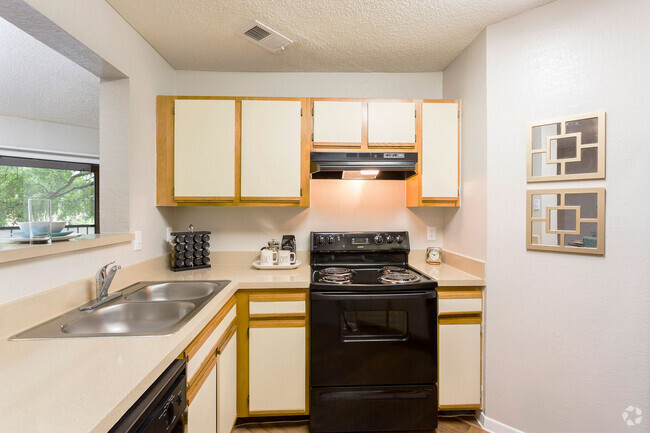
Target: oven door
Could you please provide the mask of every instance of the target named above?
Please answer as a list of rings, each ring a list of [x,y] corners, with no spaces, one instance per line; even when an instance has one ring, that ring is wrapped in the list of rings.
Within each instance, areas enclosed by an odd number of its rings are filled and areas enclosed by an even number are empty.
[[[373,293],[335,292],[310,292],[310,386],[344,386],[432,384],[437,381],[436,290],[422,290],[411,292],[384,292]]]

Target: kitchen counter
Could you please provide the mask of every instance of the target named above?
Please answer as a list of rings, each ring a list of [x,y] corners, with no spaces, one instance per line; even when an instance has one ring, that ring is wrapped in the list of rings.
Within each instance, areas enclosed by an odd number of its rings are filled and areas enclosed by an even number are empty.
[[[84,293],[89,296],[90,279],[54,289],[0,308],[0,354],[0,376],[5,392],[0,394],[0,417],[3,421],[2,432],[107,432],[113,425],[206,325],[209,321],[238,289],[269,289],[309,288],[310,269],[307,263],[294,270],[259,271],[248,264],[230,264],[216,265],[209,269],[174,273],[166,268],[166,259],[155,259],[125,268],[120,277],[115,279],[112,292],[139,281],[184,280],[228,280],[232,281],[177,333],[168,336],[140,337],[73,338],[30,341],[7,341],[10,335],[69,310],[71,305],[81,305],[90,299],[70,299],[70,293]],[[482,280],[448,265],[429,266],[423,261],[412,265],[438,280],[441,286],[478,286]],[[58,299],[59,309],[55,311],[48,304]],[[65,303],[59,299],[68,296]]]

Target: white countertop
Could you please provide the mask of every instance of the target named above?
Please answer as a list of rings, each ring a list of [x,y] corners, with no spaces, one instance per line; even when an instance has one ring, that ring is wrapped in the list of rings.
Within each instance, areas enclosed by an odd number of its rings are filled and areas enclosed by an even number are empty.
[[[151,384],[182,351],[238,289],[293,288],[309,288],[310,268],[307,264],[293,270],[259,271],[248,265],[218,265],[209,269],[183,272],[147,268],[130,272],[128,280],[118,290],[136,281],[159,280],[231,280],[232,282],[214,298],[178,332],[170,336],[138,337],[73,338],[29,341],[8,341],[5,335],[0,342],[0,376],[4,392],[0,393],[0,417],[3,421],[0,430],[14,433],[23,432],[72,433],[107,432]],[[438,280],[441,286],[483,286],[485,281],[446,265],[427,265],[424,261],[412,265]],[[49,318],[44,317],[32,325]]]

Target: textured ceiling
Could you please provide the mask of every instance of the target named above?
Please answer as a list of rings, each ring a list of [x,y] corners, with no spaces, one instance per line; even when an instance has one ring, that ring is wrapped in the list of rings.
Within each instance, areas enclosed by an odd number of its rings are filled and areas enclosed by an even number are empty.
[[[553,0],[187,0],[179,1],[165,0],[106,0],[176,69],[188,70],[235,71],[401,72],[430,72],[444,70],[487,25],[498,22],[532,8],[548,3]],[[237,31],[256,18],[297,42],[282,53],[273,54],[240,37]]]
[[[31,119],[42,120],[92,128],[99,128],[99,81],[97,77],[0,17],[0,114]]]

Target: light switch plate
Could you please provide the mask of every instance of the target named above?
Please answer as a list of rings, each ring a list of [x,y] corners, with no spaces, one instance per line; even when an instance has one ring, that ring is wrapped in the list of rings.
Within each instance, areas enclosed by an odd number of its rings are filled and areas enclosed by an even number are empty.
[[[133,242],[133,246],[135,252],[142,249],[142,231],[134,231],[135,238]]]
[[[431,241],[435,241],[437,237],[437,227],[435,226],[427,226],[427,240]]]
[[[166,230],[166,240],[168,243],[172,242],[172,237],[171,232],[172,234],[172,229],[171,227],[167,227]]]

